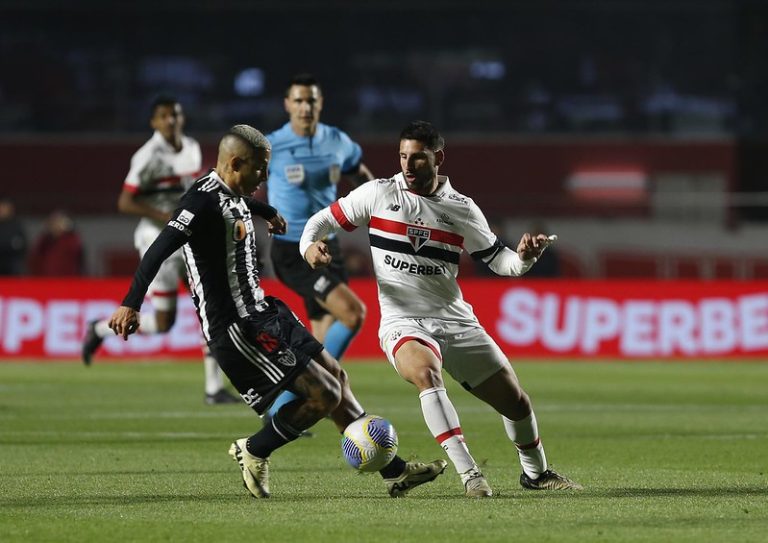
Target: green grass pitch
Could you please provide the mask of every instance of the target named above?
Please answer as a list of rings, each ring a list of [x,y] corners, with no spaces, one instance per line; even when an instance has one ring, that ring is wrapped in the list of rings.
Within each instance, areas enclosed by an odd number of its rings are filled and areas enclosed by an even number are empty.
[[[204,406],[201,365],[176,363],[97,363],[88,369],[75,362],[38,364],[0,363],[0,541],[175,541],[408,542],[456,541],[466,542],[768,541],[768,363],[516,363],[516,369],[535,406],[550,464],[587,487],[581,492],[530,492],[518,487],[519,464],[498,416],[451,381],[448,390],[459,412],[466,439],[496,494],[489,500],[468,500],[451,465],[433,484],[421,486],[404,499],[389,499],[378,475],[358,475],[341,458],[339,437],[328,420],[317,424],[315,438],[299,440],[272,454],[272,499],[256,501],[243,489],[238,468],[226,453],[231,440],[257,431],[261,421],[244,405]],[[429,460],[446,457],[425,428],[415,391],[381,362],[346,363],[356,393],[369,412],[390,418],[397,428],[403,457]]]

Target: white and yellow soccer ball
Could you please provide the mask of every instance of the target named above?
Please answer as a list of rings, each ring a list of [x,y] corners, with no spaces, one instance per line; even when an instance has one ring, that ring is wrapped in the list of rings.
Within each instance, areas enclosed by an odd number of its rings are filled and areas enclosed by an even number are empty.
[[[343,455],[347,462],[354,468],[362,472],[376,472],[388,465],[397,453],[398,445],[398,438],[394,426],[386,419],[373,415],[367,415],[354,421],[344,430],[341,445]]]

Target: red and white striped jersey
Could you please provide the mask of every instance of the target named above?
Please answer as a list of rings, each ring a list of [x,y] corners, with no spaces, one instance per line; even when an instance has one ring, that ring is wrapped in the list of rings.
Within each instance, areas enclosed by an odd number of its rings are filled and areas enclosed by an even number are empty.
[[[160,210],[170,212],[176,208],[183,193],[201,173],[202,159],[200,147],[197,141],[187,136],[182,136],[182,148],[178,152],[156,131],[150,139],[132,155],[130,169],[123,187],[139,196],[150,205]]]
[[[474,257],[489,262],[503,246],[491,231],[484,215],[472,199],[454,190],[446,176],[438,176],[439,188],[432,196],[421,196],[409,190],[401,173],[391,178],[367,182],[330,206],[330,211],[340,227],[348,230],[368,225],[373,264],[378,286],[382,319],[406,317],[429,317],[455,321],[478,322],[469,303],[464,301],[457,279],[461,251],[466,250]]]

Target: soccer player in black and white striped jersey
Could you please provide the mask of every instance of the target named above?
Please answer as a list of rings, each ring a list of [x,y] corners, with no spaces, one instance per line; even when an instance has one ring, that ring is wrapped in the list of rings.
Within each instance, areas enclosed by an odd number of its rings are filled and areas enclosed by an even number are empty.
[[[194,183],[181,200],[171,219],[144,256],[121,307],[116,310],[109,322],[110,329],[125,339],[139,328],[139,308],[149,285],[163,261],[179,248],[183,249],[191,290],[205,338],[213,354],[246,403],[261,415],[283,389],[291,390],[298,397],[281,407],[259,432],[231,443],[230,453],[239,464],[245,485],[254,497],[270,497],[268,459],[273,451],[298,437],[305,430],[327,415],[331,416],[340,432],[366,413],[350,391],[346,374],[337,362],[297,319],[290,309],[279,299],[264,295],[258,276],[255,230],[251,217],[259,216],[267,221],[271,233],[285,232],[286,223],[275,209],[248,196],[266,179],[271,150],[268,140],[258,130],[246,125],[236,125],[220,141],[217,167]],[[431,463],[407,462],[397,456],[380,472],[392,497],[403,496],[414,487],[435,479],[447,466],[443,459]]]
[[[141,257],[164,228],[184,193],[202,173],[202,154],[198,142],[184,133],[185,116],[181,104],[174,96],[160,95],[154,99],[151,108],[150,125],[154,132],[151,138],[135,152],[118,201],[119,212],[141,218],[134,232],[134,243]],[[142,315],[140,333],[149,335],[169,333],[176,320],[179,280],[185,278],[182,252],[178,251],[163,262],[148,290],[154,312]],[[216,361],[204,345],[205,401],[209,405],[233,403],[239,401],[225,389],[223,375]],[[104,338],[111,334],[106,318],[88,324],[82,348],[82,359],[86,365],[90,365]]]

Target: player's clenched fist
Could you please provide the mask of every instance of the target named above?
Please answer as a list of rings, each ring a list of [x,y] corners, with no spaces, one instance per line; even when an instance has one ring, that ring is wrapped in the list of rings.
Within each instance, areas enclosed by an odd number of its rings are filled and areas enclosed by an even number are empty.
[[[139,316],[138,312],[131,308],[124,306],[120,306],[113,314],[109,321],[109,328],[113,330],[116,335],[121,335],[125,341],[128,337],[139,329]]]
[[[331,262],[332,258],[327,245],[321,240],[311,244],[305,253],[304,257],[307,262],[313,269],[326,266]]]

